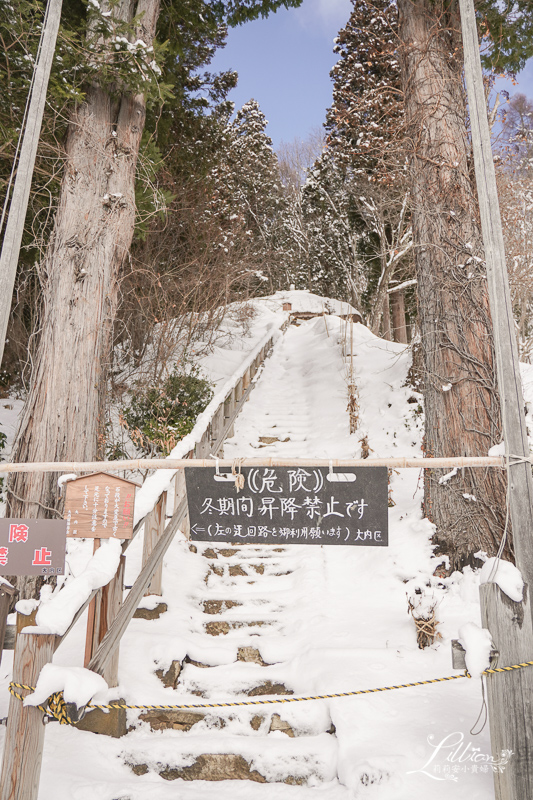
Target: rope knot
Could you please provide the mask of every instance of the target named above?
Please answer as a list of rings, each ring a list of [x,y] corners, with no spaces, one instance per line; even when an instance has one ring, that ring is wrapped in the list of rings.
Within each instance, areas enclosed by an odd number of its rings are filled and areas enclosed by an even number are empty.
[[[64,699],[63,691],[52,694],[47,700],[46,703],[36,706],[41,712],[57,720],[61,724],[67,724],[72,725],[74,724],[68,713],[67,706]],[[9,683],[9,691],[13,696],[22,701],[26,698],[17,691],[17,689],[23,689],[31,693],[35,692],[35,688],[24,684],[20,684],[13,681]]]

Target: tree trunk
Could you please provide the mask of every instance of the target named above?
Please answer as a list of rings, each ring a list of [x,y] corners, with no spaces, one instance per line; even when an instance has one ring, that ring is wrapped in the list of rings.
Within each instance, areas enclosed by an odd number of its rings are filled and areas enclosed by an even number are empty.
[[[390,294],[390,299],[392,319],[392,326],[393,338],[395,342],[406,344],[408,343],[406,321],[404,291],[400,290]]]
[[[395,266],[394,260],[387,257],[390,247],[383,230],[380,234],[380,251],[381,273],[371,314],[369,326],[371,330],[375,335],[379,335],[381,329],[382,338],[387,340],[391,340],[390,311],[387,292],[390,280],[392,277]]]
[[[425,447],[427,456],[485,456],[490,447],[501,440],[500,406],[494,371],[493,340],[477,200],[469,163],[470,149],[467,135],[465,101],[462,83],[462,54],[458,8],[453,3],[444,10],[442,3],[428,0],[398,0],[403,89],[405,98],[412,198],[412,220],[418,290],[419,318],[424,364],[424,386],[426,422]],[[474,562],[473,554],[481,549],[494,554],[502,534],[505,514],[505,493],[503,475],[495,469],[464,471],[439,484],[443,471],[425,470],[425,514],[436,524],[435,542],[449,557],[452,570]]]
[[[392,341],[391,317],[390,312],[389,297],[387,293],[385,293],[382,300],[382,336],[385,340]]]
[[[132,241],[135,216],[135,171],[145,117],[144,95],[114,95],[96,85],[88,88],[85,101],[72,114],[66,144],[66,163],[54,230],[40,269],[42,285],[42,315],[40,337],[34,358],[30,392],[26,400],[12,456],[14,461],[93,460],[103,449],[103,419],[107,371],[111,360],[112,330],[117,306],[119,273]],[[11,475],[7,485],[7,516],[19,518],[58,516],[59,498],[56,473],[19,473]],[[153,39],[159,8],[159,0],[141,0],[136,7],[127,0],[113,8],[123,19],[131,21],[134,13],[142,15],[138,36],[149,45]],[[21,597],[33,595],[43,579],[21,578],[16,581]]]

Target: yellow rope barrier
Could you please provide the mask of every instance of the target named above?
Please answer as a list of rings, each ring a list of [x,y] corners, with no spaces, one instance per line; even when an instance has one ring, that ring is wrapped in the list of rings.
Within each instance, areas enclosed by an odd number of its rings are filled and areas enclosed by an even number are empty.
[[[89,702],[86,708],[103,710],[118,709],[151,710],[176,710],[209,709],[252,706],[331,699],[383,692],[390,690],[414,687],[465,678],[471,678],[470,674],[466,671],[462,674],[409,683],[355,691],[303,697],[278,697],[270,699],[215,703],[168,705],[132,705],[124,703],[94,704]],[[62,692],[58,692],[48,699],[46,706],[41,705],[37,706],[43,713],[48,714],[63,724],[76,724],[69,717]],[[517,664],[503,667],[488,668],[481,675],[487,675],[509,672],[533,665],[533,660]],[[10,693],[21,701],[25,698],[15,689],[22,689],[31,692],[35,691],[35,687],[12,682],[8,685]]]
[[[66,704],[63,697],[63,692],[57,692],[50,696],[45,705],[39,705],[35,707],[45,714],[48,714],[59,721],[62,724],[75,724],[68,715]],[[9,688],[10,693],[18,699],[24,701],[24,696],[17,692],[16,689],[23,689],[31,692],[35,691],[36,688],[10,681]]]

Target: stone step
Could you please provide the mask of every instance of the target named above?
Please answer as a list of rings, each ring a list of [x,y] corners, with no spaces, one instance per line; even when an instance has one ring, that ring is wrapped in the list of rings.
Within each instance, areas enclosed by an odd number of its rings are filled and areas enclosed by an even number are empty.
[[[229,545],[224,547],[208,545],[201,548],[202,543],[197,543],[195,546],[195,552],[199,551],[204,558],[211,560],[235,558],[248,559],[270,559],[275,554],[274,558],[279,558],[279,554],[288,553],[285,547],[274,547],[248,544],[231,546]]]
[[[285,684],[284,679],[286,672],[285,665],[281,664],[268,665],[242,661],[206,668],[189,661],[183,663],[179,678],[179,687],[181,692],[205,698],[208,703],[213,696],[213,686],[224,687],[224,691],[235,696],[238,702],[245,697],[282,696],[293,696],[293,690]]]
[[[210,727],[224,728],[226,724],[227,716],[217,718],[214,712],[199,712],[177,709],[178,710],[150,709],[139,714],[139,720],[148,723],[152,731],[165,730],[177,730],[185,732],[189,731],[208,716]],[[253,731],[258,731],[263,727],[263,733],[270,733],[278,730],[293,739],[298,734],[292,726],[277,713],[256,713],[250,717],[248,724]]]
[[[144,738],[137,746],[132,742],[123,756],[124,761],[136,775],[157,774],[167,780],[202,780],[209,781],[242,780],[263,783],[282,783],[290,785],[302,785],[319,781],[328,782],[334,779],[337,754],[336,736],[327,733],[304,737],[279,736],[280,728],[274,728],[272,733],[265,735],[254,733],[252,727],[250,737],[225,735],[215,742],[212,734],[185,735],[179,730],[160,730],[158,736],[148,741]]]
[[[234,620],[219,620],[207,622],[204,626],[205,632],[211,636],[226,636],[231,632],[246,629],[256,629],[270,626],[278,619],[254,620],[243,620],[236,619]],[[248,630],[249,633],[253,631]]]
[[[242,606],[242,603],[234,600],[205,600],[202,605],[204,613],[210,615],[215,615],[220,614],[224,611],[228,610],[237,606]]]
[[[281,577],[293,574],[293,570],[285,568],[282,564],[271,565],[255,564],[249,564],[245,562],[236,564],[210,564],[208,572],[206,576],[206,584],[209,580],[210,573],[220,577],[229,577],[236,578],[240,577],[251,578],[256,582],[259,578],[257,577],[272,578]]]

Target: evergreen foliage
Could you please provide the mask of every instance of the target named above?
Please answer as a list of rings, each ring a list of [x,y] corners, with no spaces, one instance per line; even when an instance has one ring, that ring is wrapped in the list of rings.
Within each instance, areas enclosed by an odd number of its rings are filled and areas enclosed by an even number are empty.
[[[308,288],[318,293],[348,301],[358,306],[366,283],[358,253],[359,237],[354,218],[353,186],[347,178],[346,167],[335,157],[334,148],[328,147],[315,163],[308,176],[302,190],[302,211],[307,240],[307,260]]]
[[[185,372],[176,367],[164,382],[161,388],[152,387],[134,394],[129,405],[123,412],[123,420],[133,441],[140,451],[150,456],[157,455],[167,456],[175,446],[177,442],[191,431],[199,414],[205,409],[214,395],[210,382],[200,376],[198,368],[194,367]]]
[[[388,282],[401,265],[398,254],[409,251],[410,245],[406,230],[407,222],[405,160],[402,139],[403,111],[400,70],[397,54],[397,6],[388,0],[353,0],[353,10],[347,23],[336,38],[334,51],[340,56],[331,73],[333,81],[333,104],[326,114],[326,149],[310,171],[302,193],[302,217],[307,247],[305,269],[308,285],[359,306],[371,324],[379,320]]]
[[[83,100],[87,85],[97,83],[118,99],[119,93],[143,91],[148,101],[147,118],[139,157],[136,192],[137,217],[134,267],[147,235],[167,227],[175,198],[185,199],[185,212],[193,206],[201,215],[204,204],[196,202],[209,193],[205,180],[220,156],[225,128],[233,107],[226,95],[236,83],[237,75],[231,71],[214,76],[206,70],[216,49],[224,44],[228,25],[237,25],[281,7],[297,7],[302,0],[231,0],[222,3],[209,0],[163,0],[153,50],[132,34],[138,20],[128,23],[119,21],[115,3],[108,7],[96,0],[65,0],[26,224],[7,351],[3,362],[11,381],[20,371],[20,362],[25,363],[28,339],[38,325],[40,286],[39,261],[52,228],[62,178],[63,148],[71,107]],[[0,0],[0,40],[4,46],[0,65],[0,79],[5,90],[0,94],[0,193],[6,192],[41,30],[44,0]],[[133,281],[128,272],[123,286],[125,303],[119,327],[119,337],[124,333],[123,320],[145,303],[147,283],[151,290],[158,285],[151,277],[140,281],[138,271]],[[177,234],[181,245],[174,249],[184,264],[193,264],[196,252],[206,245],[206,231],[201,227],[201,244],[188,212]],[[146,248],[141,258],[142,270],[153,273],[153,262],[145,263]],[[166,271],[175,279],[174,264]],[[189,255],[184,241],[189,237]],[[160,311],[162,297],[155,303]]]
[[[331,73],[333,84],[333,106],[327,111],[326,128],[328,135],[328,145],[333,148],[337,156],[356,173],[362,171],[376,178],[391,180],[393,169],[402,158],[395,141],[400,135],[403,112],[400,69],[397,57],[397,7],[389,0],[353,0],[354,8],[346,25],[335,40],[334,52],[340,56]]]

